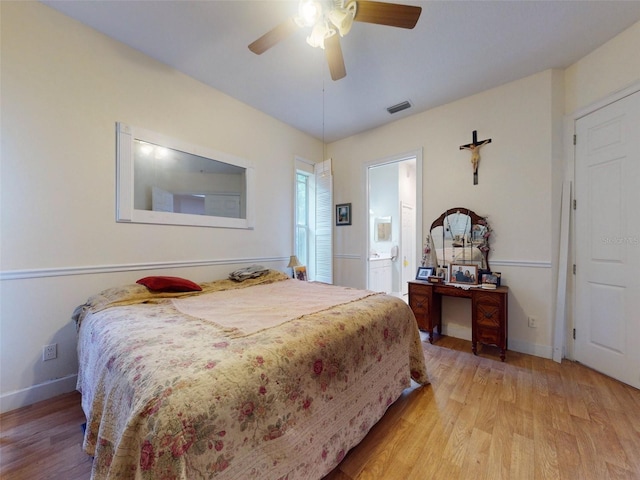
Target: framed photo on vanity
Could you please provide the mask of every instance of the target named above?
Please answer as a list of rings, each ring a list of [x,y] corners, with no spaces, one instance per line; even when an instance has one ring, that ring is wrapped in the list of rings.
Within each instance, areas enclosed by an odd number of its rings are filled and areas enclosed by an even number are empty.
[[[434,269],[429,267],[418,267],[417,273],[416,276],[416,280],[428,281],[428,278],[433,275],[433,273]]]
[[[481,283],[484,284],[489,285],[493,285],[498,288],[501,284],[501,273],[499,272],[488,272],[490,273],[486,273],[482,274],[481,279]]]
[[[450,266],[450,272],[449,279],[450,283],[466,284],[471,285],[478,285],[478,265],[466,264],[458,264],[452,263]]]
[[[438,267],[435,272],[435,276],[442,278],[442,282],[446,283],[447,282],[449,281],[449,277],[448,274],[449,272],[447,268],[443,267]]]

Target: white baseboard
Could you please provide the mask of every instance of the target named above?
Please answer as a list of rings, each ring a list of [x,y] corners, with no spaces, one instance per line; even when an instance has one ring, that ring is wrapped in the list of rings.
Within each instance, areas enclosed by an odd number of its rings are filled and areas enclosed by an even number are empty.
[[[447,323],[449,324],[443,322],[443,335],[461,339],[471,341],[471,328],[452,323]]]
[[[552,359],[553,357],[553,348],[552,346],[533,344],[527,342],[515,341],[510,340],[508,345],[508,349],[522,353],[532,355],[543,358]]]
[[[36,385],[20,390],[4,394],[0,396],[0,413],[4,413],[19,408],[52,398],[59,395],[75,391],[77,379],[77,374],[73,374],[68,376]],[[511,350],[544,358],[551,359],[553,354],[552,347],[548,346],[532,344],[526,342],[510,341],[509,350]],[[448,328],[443,334],[468,340],[471,340],[470,329],[464,328]]]
[[[76,390],[77,374],[73,374],[68,376],[32,386],[27,388],[4,394],[0,396],[0,413],[4,413],[19,408],[52,398],[56,396]]]
[[[551,359],[553,354],[553,350],[552,346],[533,344],[526,342],[512,340],[508,340],[508,351],[510,350],[543,358]],[[471,329],[454,324],[447,325],[443,325],[443,334],[449,336],[466,340],[471,341]]]

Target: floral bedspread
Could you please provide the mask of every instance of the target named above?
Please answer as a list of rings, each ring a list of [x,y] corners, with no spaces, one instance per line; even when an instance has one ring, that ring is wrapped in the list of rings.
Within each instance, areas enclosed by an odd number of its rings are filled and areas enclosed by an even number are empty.
[[[410,383],[410,377],[422,384],[428,383],[418,330],[411,309],[398,298],[364,292],[362,298],[287,320],[254,333],[239,335],[208,319],[186,315],[175,308],[171,297],[144,294],[136,285],[91,298],[79,319],[78,351],[80,367],[78,385],[87,422],[83,449],[94,457],[92,479],[318,479],[330,472],[364,436]],[[303,283],[311,296],[315,285],[269,274],[253,283],[236,285],[222,282],[203,284],[203,290],[215,303],[215,292],[238,288],[254,291],[252,285],[278,281]]]

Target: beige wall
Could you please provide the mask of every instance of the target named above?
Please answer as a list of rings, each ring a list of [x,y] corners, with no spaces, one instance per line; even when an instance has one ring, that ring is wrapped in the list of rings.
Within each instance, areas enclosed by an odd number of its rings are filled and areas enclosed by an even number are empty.
[[[231,269],[253,261],[284,269],[292,248],[293,161],[295,155],[318,161],[322,156],[321,142],[153,60],[37,2],[0,2],[1,13],[2,183],[1,187],[2,257],[0,352],[0,409],[4,410],[74,388],[77,369],[74,328],[69,319],[74,307],[99,290],[157,272],[185,276],[200,281],[224,277]],[[251,161],[258,177],[255,230],[242,230],[115,223],[115,125],[117,120]],[[42,345],[58,342],[58,360],[41,362]]]
[[[335,282],[360,287],[365,286],[364,239],[357,212],[365,210],[364,176],[365,163],[420,148],[424,153],[423,188],[423,224],[425,229],[445,209],[460,205],[467,206],[482,215],[487,215],[494,229],[491,258],[492,269],[502,272],[504,281],[511,289],[510,301],[509,345],[511,349],[548,357],[553,354],[553,344],[560,227],[560,205],[563,181],[573,177],[571,160],[573,156],[571,114],[630,86],[640,89],[640,57],[637,53],[640,37],[640,21],[566,70],[549,70],[346,139],[329,145],[328,152],[334,159],[336,175],[334,197],[338,202],[353,202],[354,227],[336,231]],[[463,300],[445,299],[445,332],[470,339],[469,304]],[[479,139],[492,138],[492,143],[483,147],[478,186],[472,186],[468,152],[459,151],[459,145],[468,143],[473,129],[478,130]],[[527,326],[527,316],[537,317],[539,327],[532,329]],[[570,298],[568,328],[572,323]]]
[[[640,43],[640,22],[638,22],[608,42],[565,70],[565,113],[570,114],[591,104],[615,92],[632,85],[640,81],[640,55],[637,50]]]
[[[562,76],[551,70],[403,119],[394,123],[329,145],[329,152],[334,160],[334,197],[337,202],[353,202],[354,226],[337,230],[335,254],[345,256],[335,261],[335,282],[365,288],[365,253],[361,247],[365,244],[364,230],[358,227],[358,212],[365,212],[364,165],[369,161],[405,152],[413,148],[423,148],[423,225],[425,229],[446,209],[463,205],[481,215],[487,215],[494,230],[491,258],[492,269],[502,272],[505,283],[511,287],[509,338],[511,348],[545,356],[550,356],[552,306],[548,300],[552,287],[552,155],[555,147],[551,128],[563,118],[552,110],[553,93],[562,82]],[[466,300],[445,299],[445,332],[470,339],[470,307]],[[478,186],[473,185],[469,152],[460,150],[458,146],[470,142],[473,129],[478,131],[479,139],[492,138],[492,143],[482,147]],[[528,329],[526,315],[536,316],[540,326],[535,329]]]

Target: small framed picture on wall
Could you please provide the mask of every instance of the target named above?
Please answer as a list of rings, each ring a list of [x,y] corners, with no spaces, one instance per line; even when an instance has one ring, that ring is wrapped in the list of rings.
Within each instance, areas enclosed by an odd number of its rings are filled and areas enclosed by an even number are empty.
[[[351,225],[351,203],[347,203],[343,204],[336,204],[336,226]]]

